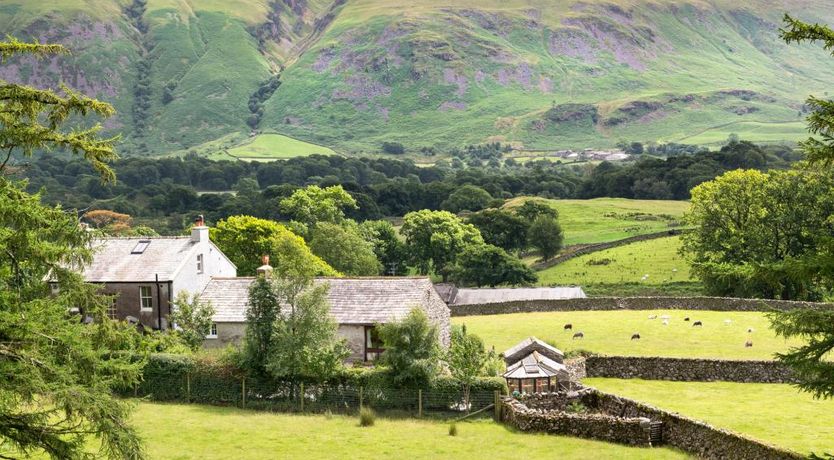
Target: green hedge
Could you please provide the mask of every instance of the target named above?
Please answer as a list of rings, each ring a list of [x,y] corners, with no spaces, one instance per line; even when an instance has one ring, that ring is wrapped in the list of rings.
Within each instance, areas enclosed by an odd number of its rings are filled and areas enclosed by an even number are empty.
[[[449,376],[436,377],[426,388],[397,388],[390,384],[391,380],[388,370],[382,367],[366,368],[345,368],[341,374],[326,382],[304,382],[303,398],[300,383],[265,381],[246,377],[238,368],[210,359],[201,359],[182,355],[156,354],[150,356],[144,370],[142,382],[136,387],[122,391],[126,395],[134,395],[161,401],[176,401],[226,405],[233,405],[282,411],[299,411],[312,412],[329,411],[350,412],[357,410],[361,403],[377,410],[394,410],[417,411],[422,404],[423,411],[462,411],[468,409],[464,403],[464,384]],[[470,386],[470,410],[484,407],[493,401],[495,391],[507,394],[506,382],[501,377],[481,377]]]

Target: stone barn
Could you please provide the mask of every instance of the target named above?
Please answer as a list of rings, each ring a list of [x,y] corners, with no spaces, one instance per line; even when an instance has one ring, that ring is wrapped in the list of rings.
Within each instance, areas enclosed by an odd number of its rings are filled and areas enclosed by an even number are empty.
[[[339,325],[338,332],[346,340],[351,352],[348,362],[371,362],[384,351],[377,335],[375,326],[400,320],[416,307],[425,311],[430,321],[438,328],[441,345],[448,348],[450,341],[450,310],[437,293],[430,279],[426,277],[361,277],[357,278],[317,278],[314,283],[325,283],[329,285],[330,313]],[[249,288],[255,277],[237,277],[233,278],[214,278],[203,291],[201,299],[211,303],[215,310],[211,334],[206,339],[205,346],[212,348],[239,342],[245,333]]]

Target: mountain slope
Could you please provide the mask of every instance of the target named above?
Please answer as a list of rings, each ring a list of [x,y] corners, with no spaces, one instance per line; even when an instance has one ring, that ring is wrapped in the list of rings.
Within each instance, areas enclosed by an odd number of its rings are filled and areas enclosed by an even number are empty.
[[[75,54],[46,61],[13,62],[0,68],[0,78],[43,85],[62,79],[92,95],[113,101],[120,114],[108,127],[125,133],[124,152],[151,153],[186,150],[207,142],[212,149],[228,148],[245,141],[251,131],[283,134],[345,152],[376,151],[384,140],[401,142],[413,150],[422,147],[442,148],[497,140],[528,148],[606,147],[620,140],[714,142],[735,131],[753,140],[774,141],[803,137],[803,101],[809,92],[824,95],[834,80],[834,60],[814,46],[784,46],[777,36],[781,15],[788,10],[809,21],[834,22],[834,5],[828,0],[757,0],[746,2],[691,0],[587,0],[583,1],[523,0],[494,1],[278,0],[59,0],[43,6],[23,0],[0,0],[0,26],[19,37],[65,42]]]

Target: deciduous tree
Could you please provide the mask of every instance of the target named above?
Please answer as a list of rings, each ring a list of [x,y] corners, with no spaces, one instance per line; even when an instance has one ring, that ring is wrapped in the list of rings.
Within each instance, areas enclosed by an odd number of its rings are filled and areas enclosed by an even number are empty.
[[[545,215],[539,215],[532,223],[528,232],[528,242],[530,246],[538,250],[543,260],[548,260],[557,254],[561,250],[564,238],[562,229],[557,219],[551,216]]]
[[[536,282],[538,278],[535,273],[520,260],[498,247],[486,244],[479,244],[466,247],[457,258],[456,265],[452,277],[458,283],[463,285],[486,286],[494,287],[498,285],[528,285]]]
[[[423,210],[407,214],[404,218],[401,233],[405,238],[411,264],[417,267],[421,274],[428,274],[432,269],[446,280],[458,255],[465,247],[475,244],[482,244],[483,240],[478,230],[473,225],[464,223],[456,216],[446,211],[437,211]]]
[[[325,222],[319,222],[313,227],[310,242],[310,248],[315,254],[341,273],[354,276],[365,276],[378,275],[382,267],[375,254],[371,245],[360,235],[357,225],[352,221],[346,221],[341,225]]]
[[[437,328],[430,323],[426,314],[422,309],[415,306],[407,316],[400,321],[377,326],[385,351],[380,358],[380,362],[390,368],[393,382],[398,386],[411,387],[425,387],[439,370],[439,359],[441,355]]]
[[[186,345],[193,351],[197,351],[202,345],[206,337],[210,333],[212,322],[212,318],[215,312],[214,308],[210,303],[201,301],[199,294],[190,294],[182,290],[177,296],[174,302],[172,311],[168,318],[170,323],[176,325],[175,333],[181,336]]]

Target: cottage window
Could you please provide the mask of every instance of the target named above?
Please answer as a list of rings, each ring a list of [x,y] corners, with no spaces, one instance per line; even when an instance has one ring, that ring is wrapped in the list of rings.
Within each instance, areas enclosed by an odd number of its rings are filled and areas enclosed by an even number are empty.
[[[140,302],[140,306],[142,311],[148,311],[152,310],[153,303],[152,302],[152,291],[150,286],[139,286]]]
[[[382,341],[379,336],[377,328],[373,326],[365,326],[365,361],[375,361],[381,354],[384,350]]]
[[[203,273],[204,271],[204,267],[203,254],[198,254],[197,257],[197,272],[199,273]]]
[[[210,327],[210,329],[209,334],[205,337],[208,339],[215,339],[218,337],[217,330],[217,325],[216,323],[212,323]]]

